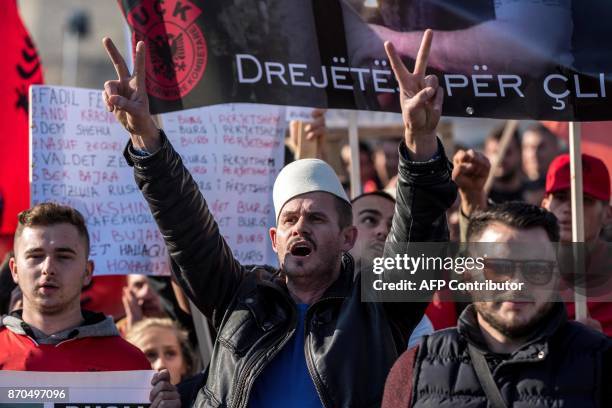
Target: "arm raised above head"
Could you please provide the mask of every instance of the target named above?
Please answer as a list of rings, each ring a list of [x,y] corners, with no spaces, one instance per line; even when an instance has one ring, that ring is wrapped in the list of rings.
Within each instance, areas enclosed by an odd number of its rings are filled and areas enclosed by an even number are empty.
[[[207,205],[198,185],[185,167],[179,154],[174,150],[163,132],[160,132],[161,139],[159,148],[155,153],[144,156],[137,153],[129,143],[124,156],[134,168],[135,180],[150,208],[173,262],[173,271],[184,292],[205,315],[212,318],[215,325],[219,323],[232,300],[245,273],[244,269],[234,257],[231,249],[221,234],[217,224]]]
[[[234,258],[231,250],[220,233],[217,225],[198,186],[163,132],[155,126],[149,108],[145,77],[146,51],[144,41],[137,44],[134,65],[134,73],[130,75],[125,61],[111,40],[106,37],[103,42],[117,73],[118,79],[107,81],[104,86],[104,100],[107,107],[130,134],[131,138],[125,151],[125,156],[129,164],[134,167],[135,180],[150,208],[172,259],[173,272],[185,293],[204,314],[212,318],[217,325],[233,298],[244,275],[242,267]]]

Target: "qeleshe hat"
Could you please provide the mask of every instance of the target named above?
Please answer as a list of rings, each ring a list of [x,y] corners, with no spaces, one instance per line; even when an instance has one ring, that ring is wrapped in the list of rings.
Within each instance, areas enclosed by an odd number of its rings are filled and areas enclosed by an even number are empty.
[[[595,157],[583,153],[582,158],[583,188],[583,192],[588,195],[596,199],[608,202],[610,199],[610,180],[608,170],[603,161]],[[551,163],[548,170],[546,180],[546,194],[566,190],[571,188],[570,175],[570,156],[566,153],[555,158]]]
[[[278,175],[275,181],[273,189],[273,197],[276,219],[277,221],[281,210],[285,203],[291,199],[299,195],[312,192],[326,192],[334,195],[350,204],[350,202],[336,174],[329,164],[319,159],[302,159],[293,162],[284,167]]]

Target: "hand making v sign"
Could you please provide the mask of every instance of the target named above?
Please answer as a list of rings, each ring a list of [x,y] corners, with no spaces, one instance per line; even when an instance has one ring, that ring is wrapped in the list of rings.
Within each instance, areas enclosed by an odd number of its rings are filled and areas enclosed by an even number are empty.
[[[411,154],[413,160],[421,161],[430,159],[437,151],[437,140],[435,129],[440,119],[443,100],[443,90],[439,86],[437,77],[433,75],[425,75],[428,59],[433,37],[433,31],[425,30],[416,61],[413,73],[408,70],[400,58],[391,42],[386,42],[385,47],[391,66],[400,89],[400,102],[405,129],[405,142]]]
[[[146,87],[146,46],[142,40],[137,43],[134,59],[134,71],[131,76],[124,59],[110,38],[106,37],[103,41],[104,46],[115,68],[118,79],[106,81],[104,87],[103,97],[108,110],[114,113],[117,119],[131,135],[132,142],[135,148],[153,153],[159,148],[161,139],[157,128],[149,111],[149,105]]]

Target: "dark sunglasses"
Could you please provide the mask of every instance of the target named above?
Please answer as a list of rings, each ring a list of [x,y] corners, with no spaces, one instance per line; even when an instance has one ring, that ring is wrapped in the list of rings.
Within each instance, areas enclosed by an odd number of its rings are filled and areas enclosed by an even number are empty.
[[[485,258],[483,271],[485,278],[497,282],[507,281],[513,278],[518,267],[520,273],[524,278],[528,282],[535,285],[543,285],[547,284],[551,281],[556,265],[556,261],[540,260],[532,260],[520,261],[504,259],[497,259]]]

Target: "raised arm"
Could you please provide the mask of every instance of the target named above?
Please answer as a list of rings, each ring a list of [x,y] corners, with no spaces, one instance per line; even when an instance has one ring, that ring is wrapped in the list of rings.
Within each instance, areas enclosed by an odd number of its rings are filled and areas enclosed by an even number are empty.
[[[437,77],[433,75],[424,76],[433,37],[431,29],[424,33],[413,73],[408,70],[399,57],[392,43],[387,42],[385,46],[393,71],[400,87],[400,101],[405,129],[403,142],[400,146],[400,160],[397,193],[397,201],[392,228],[387,240],[392,243],[434,241],[447,241],[448,237],[445,216],[446,209],[450,207],[456,198],[456,187],[451,179],[451,166],[436,135],[436,127],[440,119],[443,100],[443,89],[439,87]]]
[[[218,227],[197,185],[161,130],[157,129],[149,112],[145,78],[146,51],[144,42],[137,43],[135,58],[135,71],[131,76],[123,58],[109,38],[104,38],[103,43],[117,71],[118,79],[104,83],[104,100],[109,111],[113,112],[118,120],[130,134],[131,140],[126,149],[125,157],[134,168],[135,179],[153,214],[173,262],[173,272],[186,294],[204,314],[211,317],[216,326],[220,322],[226,309],[232,300],[244,274],[242,266],[235,260],[229,247],[219,232]]]
[[[441,143],[437,138],[435,130],[440,118],[443,100],[443,91],[438,85],[437,79],[434,75],[425,76],[425,72],[433,34],[430,29],[424,33],[413,73],[409,72],[401,60],[392,44],[387,42],[385,46],[393,71],[400,87],[400,101],[405,129],[403,141],[400,145],[400,158],[395,211],[391,229],[385,246],[384,257],[394,258],[398,255],[402,256],[408,248],[408,243],[421,242],[448,242],[449,236],[445,213],[455,200],[457,189],[451,178],[452,165],[447,159]],[[395,321],[411,330],[416,326],[423,315],[431,293],[425,293],[420,302],[406,303],[406,298],[399,298],[394,302],[385,303],[386,310]],[[404,270],[392,270],[385,274],[385,279],[396,282],[407,276]],[[417,276],[421,278],[433,278],[433,276]]]

